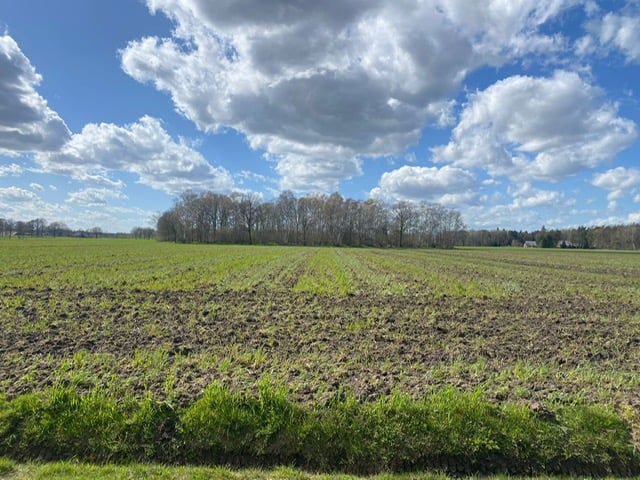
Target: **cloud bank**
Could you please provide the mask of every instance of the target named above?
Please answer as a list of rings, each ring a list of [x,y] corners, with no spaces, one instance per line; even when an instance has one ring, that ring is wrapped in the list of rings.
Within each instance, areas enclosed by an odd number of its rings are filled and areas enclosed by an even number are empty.
[[[246,0],[234,1],[176,0],[147,0],[151,12],[162,12],[176,23],[171,38],[150,37],[130,42],[121,53],[123,70],[139,82],[147,82],[170,95],[178,111],[206,132],[217,132],[229,127],[245,135],[252,148],[267,151],[281,177],[281,187],[302,191],[337,189],[340,182],[360,174],[362,158],[399,154],[419,141],[425,127],[450,122],[451,98],[470,70],[482,65],[498,65],[525,54],[538,54],[556,51],[567,42],[560,34],[548,35],[541,30],[547,22],[578,3],[570,0],[522,0],[514,3],[495,0],[476,5],[462,0],[406,0],[399,2],[368,0],[315,2]]]

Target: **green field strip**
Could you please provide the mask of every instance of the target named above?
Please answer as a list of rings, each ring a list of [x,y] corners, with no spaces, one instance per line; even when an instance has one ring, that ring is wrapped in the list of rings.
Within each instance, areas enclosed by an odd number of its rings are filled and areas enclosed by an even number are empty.
[[[307,253],[303,247],[289,247],[285,248],[273,247],[264,247],[269,249],[257,257],[246,260],[237,270],[229,270],[227,275],[221,278],[220,282],[235,290],[245,290],[258,288],[267,289],[277,289],[281,290],[286,287],[279,282],[279,279],[288,271],[298,265],[302,264],[306,261]]]
[[[357,293],[357,287],[351,276],[343,266],[339,260],[337,250],[339,249],[327,247],[328,248],[316,248],[308,258],[306,268],[299,277],[292,290],[295,292],[302,292],[329,295],[352,295]]]
[[[402,295],[406,293],[408,287],[398,277],[389,272],[383,272],[373,263],[367,259],[368,253],[368,249],[342,249],[336,251],[341,263],[348,272],[361,295],[380,295],[385,296]]]
[[[400,284],[405,286],[406,291],[415,294],[435,296],[451,295],[458,296],[477,296],[493,294],[493,290],[483,289],[479,283],[465,275],[457,275],[451,272],[450,268],[437,256],[425,255],[419,255],[414,252],[406,250],[390,251],[376,251],[370,250],[367,257],[381,271],[393,272]]]

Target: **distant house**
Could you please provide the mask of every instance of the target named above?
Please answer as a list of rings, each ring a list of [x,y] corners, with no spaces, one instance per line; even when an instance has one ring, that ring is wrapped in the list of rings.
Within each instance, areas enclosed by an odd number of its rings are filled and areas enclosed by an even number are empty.
[[[530,248],[537,247],[537,245],[536,241],[525,241],[523,247],[526,248]]]

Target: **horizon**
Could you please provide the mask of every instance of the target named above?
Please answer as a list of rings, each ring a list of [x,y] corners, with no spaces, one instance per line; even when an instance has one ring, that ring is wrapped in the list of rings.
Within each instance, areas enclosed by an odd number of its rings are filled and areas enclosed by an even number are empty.
[[[515,6],[492,0],[483,6],[461,0],[412,0],[407,3],[342,1],[304,6],[288,1],[208,2],[204,0],[116,0],[108,2],[25,0],[4,4],[0,14],[4,35],[0,36],[0,218],[23,221],[38,218],[65,223],[75,231],[98,227],[111,232],[128,232],[135,227],[149,227],[186,190],[253,193],[268,202],[289,189],[297,196],[338,192],[345,198],[436,203],[460,212],[469,230],[531,230],[640,224],[640,176],[639,157],[640,3],[581,0],[524,0]]]

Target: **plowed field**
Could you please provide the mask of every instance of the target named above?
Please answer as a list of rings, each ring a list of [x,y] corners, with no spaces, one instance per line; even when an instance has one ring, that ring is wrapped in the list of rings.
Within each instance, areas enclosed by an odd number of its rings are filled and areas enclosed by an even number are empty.
[[[466,390],[480,389],[498,401],[593,403],[610,405],[632,424],[637,438],[640,427],[640,253],[533,249],[457,249],[450,251],[176,245],[144,241],[80,239],[0,240],[0,392],[10,397],[62,383],[85,391],[96,388],[142,396],[148,393],[187,405],[214,381],[241,390],[251,390],[265,376],[288,387],[294,401],[320,400],[347,389],[365,402],[397,390],[420,396],[447,385]]]

